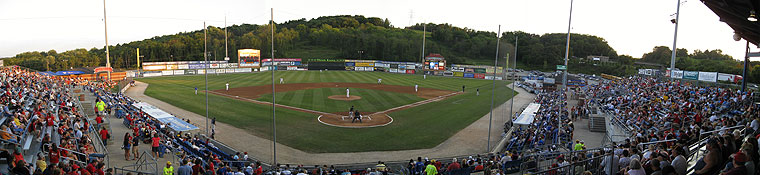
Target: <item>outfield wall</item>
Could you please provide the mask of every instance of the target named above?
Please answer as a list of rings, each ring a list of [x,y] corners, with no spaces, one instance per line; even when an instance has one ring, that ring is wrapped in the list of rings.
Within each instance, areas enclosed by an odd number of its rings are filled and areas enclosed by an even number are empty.
[[[250,67],[242,68],[236,63],[229,63],[226,61],[209,61],[207,64],[202,61],[162,62],[151,62],[143,63],[143,69],[140,71],[128,71],[125,77],[146,77],[205,74],[207,69],[209,74],[241,73],[267,71],[272,69],[282,71],[320,70],[337,71],[365,71],[382,72],[404,74],[421,74],[439,76],[456,77],[480,79],[490,79],[503,80],[504,72],[505,68],[482,65],[470,65],[452,64],[450,68],[446,70],[433,70],[423,69],[423,63],[369,60],[329,59],[310,59],[288,58],[277,58],[275,59],[262,59],[262,67]]]

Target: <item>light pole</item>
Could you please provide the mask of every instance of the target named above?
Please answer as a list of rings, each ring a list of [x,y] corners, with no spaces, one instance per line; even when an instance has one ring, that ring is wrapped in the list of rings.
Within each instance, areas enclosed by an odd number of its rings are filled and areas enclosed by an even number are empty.
[[[507,119],[509,119],[510,127],[512,126],[513,108],[514,104],[514,96],[515,90],[514,92],[515,87],[515,83],[517,82],[516,78],[513,78],[511,94],[511,99],[512,97],[510,108],[510,114],[509,112],[510,117]],[[517,56],[517,45],[518,37],[516,32],[515,35],[515,50],[514,55],[515,59],[513,67],[513,77],[516,77],[516,72],[517,74],[516,68],[516,64],[517,64],[516,60]]]
[[[570,11],[568,23],[568,28],[566,45],[566,49],[564,63],[565,68],[563,76],[563,90],[564,92],[567,88],[567,78],[568,68],[567,70],[569,55],[570,35],[572,14],[573,2],[573,0],[571,0],[570,9]]]
[[[674,21],[672,21],[675,25],[674,38],[673,42],[673,46],[672,50],[671,57],[670,71],[671,75],[668,76],[672,76],[673,71],[675,70],[675,61],[677,48],[676,46],[677,38],[678,28],[680,13],[680,8],[681,2],[680,0],[676,0],[678,1],[677,7],[676,18]]]
[[[489,125],[487,143],[487,147],[486,152],[489,152],[490,148],[491,132],[492,119],[493,115],[494,99],[496,89],[495,88],[495,84],[496,80],[494,75],[492,82],[492,87],[491,92],[492,90],[491,105],[491,110],[489,113]],[[496,54],[494,62],[494,74],[495,76],[496,69],[498,62],[499,45],[500,37],[500,24],[498,27],[497,33],[497,37]]]
[[[564,64],[565,68],[563,76],[563,86],[562,93],[566,93],[567,87],[567,80],[568,68],[567,70],[569,55],[570,35],[572,14],[573,0],[571,0],[569,17],[568,24],[568,28],[566,45],[565,60]],[[558,143],[560,143],[558,139],[561,132],[562,125],[562,121],[560,116],[557,116],[557,133],[555,141]]]
[[[204,68],[205,85],[206,107],[206,111],[205,128],[207,137],[209,135],[208,128],[209,109],[208,104],[209,106],[208,91],[208,71],[209,63],[208,65],[207,45],[207,29],[205,21],[204,22],[204,62],[205,64]]]
[[[106,48],[106,67],[111,68],[110,61],[110,54],[108,45],[107,28],[107,23],[106,6],[106,2],[107,1],[103,0],[104,19],[105,40]],[[108,81],[112,80],[111,79],[111,71],[107,71]]]
[[[274,33],[273,12],[273,8],[270,9],[271,17],[270,23],[271,31],[271,60],[270,64],[272,83],[272,114],[273,122],[272,120],[273,132],[273,165],[277,165],[276,152],[276,119],[275,106],[276,108],[275,101],[275,80],[274,73],[275,69],[274,64]]]

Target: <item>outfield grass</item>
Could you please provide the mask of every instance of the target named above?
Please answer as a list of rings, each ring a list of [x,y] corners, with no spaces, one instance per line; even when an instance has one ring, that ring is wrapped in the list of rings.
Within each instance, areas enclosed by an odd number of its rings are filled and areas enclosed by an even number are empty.
[[[433,148],[490,111],[492,81],[485,80],[430,76],[425,79],[420,75],[414,75],[368,72],[330,71],[323,72],[313,71],[276,71],[275,79],[282,77],[289,83],[340,82],[374,83],[381,77],[384,84],[411,86],[418,83],[421,87],[457,91],[461,91],[462,85],[466,85],[467,89],[465,94],[455,96],[444,100],[390,113],[395,121],[390,125],[382,127],[356,129],[332,127],[318,123],[316,115],[281,108],[277,108],[278,142],[308,152],[354,152],[399,150]],[[209,113],[219,121],[247,130],[252,134],[265,138],[271,138],[271,106],[255,104],[209,94]],[[204,75],[194,76],[181,76],[142,78],[137,80],[150,84],[145,93],[150,96],[195,113],[205,116],[205,94],[193,95],[193,87],[204,89]],[[208,75],[209,90],[223,89],[226,83],[230,83],[231,88],[271,84],[270,72],[256,73]],[[511,98],[509,88],[505,87],[507,81],[497,81],[495,103],[500,104]],[[474,91],[479,88],[481,96],[476,96]]]
[[[345,95],[345,88],[319,88],[312,89],[292,91],[276,94],[277,104],[279,104],[330,113],[339,112],[348,112],[351,106],[355,106],[355,109],[365,113],[370,112],[376,112],[424,100],[425,99],[412,94],[397,93],[379,90],[352,88],[351,92],[351,96],[358,96],[363,98],[358,100],[348,101],[328,99],[328,96],[335,95]],[[271,102],[271,94],[263,95],[256,100]]]

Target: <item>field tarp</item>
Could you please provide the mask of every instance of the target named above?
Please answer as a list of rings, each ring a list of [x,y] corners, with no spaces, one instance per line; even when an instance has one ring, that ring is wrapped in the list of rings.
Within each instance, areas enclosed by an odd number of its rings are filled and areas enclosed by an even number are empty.
[[[150,116],[164,123],[169,124],[168,126],[177,131],[188,131],[198,129],[198,127],[186,122],[181,120],[170,114],[156,107],[145,102],[131,104],[141,110]]]

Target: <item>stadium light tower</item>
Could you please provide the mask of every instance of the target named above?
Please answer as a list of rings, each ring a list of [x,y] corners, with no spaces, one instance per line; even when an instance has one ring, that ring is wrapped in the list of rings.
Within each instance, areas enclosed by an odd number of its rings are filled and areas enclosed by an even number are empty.
[[[566,49],[564,63],[565,68],[563,76],[563,90],[564,92],[567,88],[567,80],[568,68],[567,70],[569,55],[570,36],[571,26],[572,12],[573,4],[573,0],[571,0],[570,9],[570,11],[568,23],[568,28],[566,45]],[[557,126],[561,126],[561,123],[560,125]]]
[[[107,29],[106,6],[106,2],[107,1],[103,0],[104,20],[104,24],[105,38],[106,56],[106,66],[107,68],[111,68],[110,61],[109,56],[110,58],[110,54],[108,44]],[[107,71],[107,77],[110,82],[111,79],[111,71]]]
[[[673,46],[671,55],[670,70],[670,75],[671,73],[670,77],[675,69],[675,62],[677,47],[676,47],[678,28],[680,14],[680,10],[681,0],[676,0],[678,1],[677,8],[676,16],[675,20],[671,20],[675,25],[674,38],[673,42]]]

